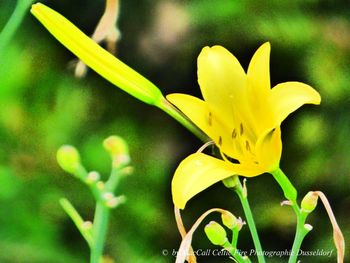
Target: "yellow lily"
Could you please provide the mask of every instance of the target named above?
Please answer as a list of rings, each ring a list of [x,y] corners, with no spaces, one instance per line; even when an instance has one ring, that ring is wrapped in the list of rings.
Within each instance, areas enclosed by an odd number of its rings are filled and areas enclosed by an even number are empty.
[[[221,152],[223,160],[201,153],[192,154],[181,162],[175,173],[172,183],[172,190],[173,200],[176,206],[183,209],[190,198],[217,182],[234,175],[240,175],[248,177],[256,176],[266,172],[272,172],[279,168],[279,162],[281,157],[282,147],[280,126],[282,121],[291,113],[304,104],[320,104],[321,99],[319,93],[306,84],[298,82],[287,82],[279,84],[271,89],[269,67],[270,43],[265,43],[255,53],[249,65],[247,74],[243,69],[238,61],[231,53],[221,46],[204,47],[198,58],[198,80],[204,100],[185,94],[170,94],[166,98],[177,107],[193,122],[214,141]]]

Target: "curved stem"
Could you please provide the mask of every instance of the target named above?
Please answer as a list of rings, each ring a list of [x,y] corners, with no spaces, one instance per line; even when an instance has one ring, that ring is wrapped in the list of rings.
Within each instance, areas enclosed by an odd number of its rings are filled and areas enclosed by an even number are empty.
[[[90,262],[93,263],[100,263],[103,253],[104,242],[105,242],[108,224],[109,214],[109,208],[105,206],[105,205],[102,201],[98,201],[96,207],[93,226],[93,241],[94,239],[93,245],[91,249],[91,255]]]
[[[3,50],[7,45],[15,33],[17,29],[22,21],[26,13],[26,11],[29,6],[32,2],[33,1],[24,1],[18,0],[14,11],[9,19],[3,29],[0,33],[0,54],[1,54]]]
[[[223,245],[224,249],[227,250],[238,263],[251,263],[250,259],[246,256],[242,256],[239,252],[236,247],[231,244],[227,240],[226,244]]]
[[[298,255],[302,242],[307,234],[313,228],[309,225],[305,225],[305,223],[308,213],[306,213],[301,209],[297,203],[297,191],[288,178],[280,168],[271,173],[274,177],[282,189],[285,197],[289,200],[292,207],[297,217],[297,221],[296,232],[291,252],[288,263],[296,263],[297,261]]]
[[[248,226],[250,230],[258,259],[258,263],[265,263],[265,260],[264,255],[255,224],[255,223],[250,207],[247,197],[247,195],[246,191],[242,186],[240,182],[239,182],[235,188],[235,190],[238,195],[242,205],[244,211]]]
[[[311,225],[309,228],[305,226],[305,222],[306,220],[307,214],[303,213],[299,213],[299,215],[297,215],[297,223],[295,239],[294,240],[292,249],[288,263],[293,263],[297,262],[298,254],[299,251],[303,240],[309,231],[311,231]]]
[[[64,210],[74,223],[78,229],[81,234],[84,238],[88,244],[90,248],[92,247],[93,243],[93,238],[91,232],[91,230],[84,227],[84,221],[80,215],[76,210],[69,200],[65,198],[61,198],[59,201]]]

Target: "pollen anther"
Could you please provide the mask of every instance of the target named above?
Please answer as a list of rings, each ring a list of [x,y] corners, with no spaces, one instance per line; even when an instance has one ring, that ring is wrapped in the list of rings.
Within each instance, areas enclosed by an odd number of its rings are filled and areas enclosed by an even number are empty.
[[[243,124],[241,122],[240,125],[240,135],[242,136],[244,132],[243,128]]]

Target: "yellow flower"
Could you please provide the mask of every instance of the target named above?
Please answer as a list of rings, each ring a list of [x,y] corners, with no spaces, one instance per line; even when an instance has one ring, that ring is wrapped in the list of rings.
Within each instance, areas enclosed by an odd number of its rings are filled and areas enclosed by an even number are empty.
[[[249,65],[247,74],[243,69],[238,61],[231,53],[221,46],[204,47],[198,58],[198,80],[204,100],[185,94],[172,94],[167,96],[168,100],[176,106],[205,133],[213,140],[222,153],[223,160],[201,153],[194,153],[181,162],[175,173],[172,183],[173,200],[176,206],[183,209],[190,198],[217,182],[233,175],[240,175],[250,177],[259,175],[266,172],[272,172],[279,168],[282,149],[280,124],[291,113],[306,103],[319,104],[321,100],[319,93],[306,84],[298,82],[287,82],[279,84],[272,89],[270,87],[269,61],[270,51],[270,43],[265,43],[255,53]]]

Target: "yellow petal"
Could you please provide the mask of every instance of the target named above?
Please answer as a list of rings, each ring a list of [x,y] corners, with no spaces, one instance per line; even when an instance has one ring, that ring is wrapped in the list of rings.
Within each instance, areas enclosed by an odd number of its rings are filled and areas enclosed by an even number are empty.
[[[236,174],[248,176],[253,176],[261,174],[260,168],[253,166],[243,166],[239,164],[234,164],[221,160],[215,158],[202,153],[196,153],[189,156],[181,162],[175,172],[172,182],[172,190],[173,202],[177,208],[184,209],[187,202],[194,196],[214,184],[226,178]]]
[[[296,110],[300,107],[305,104],[320,104],[321,100],[320,94],[314,89],[310,86],[306,84],[299,82],[287,82],[276,85],[271,91],[270,98],[270,103],[273,107],[274,119],[274,126],[280,126],[281,123],[288,115]]]
[[[252,110],[253,118],[254,118],[253,125],[256,134],[260,134],[266,130],[266,127],[271,127],[272,118],[272,114],[271,107],[267,102],[268,95],[270,91],[270,72],[269,68],[270,58],[270,52],[271,48],[269,42],[266,42],[256,51],[251,60],[248,68],[247,77],[248,81],[247,86],[247,90],[249,101],[249,105]]]
[[[274,129],[266,132],[266,134],[260,137],[257,142],[256,146],[256,150],[257,158],[260,167],[266,172],[271,172],[275,170],[279,167],[279,163],[281,158],[282,150],[281,132],[280,127]]]
[[[156,86],[141,75],[116,58],[97,44],[61,15],[53,10],[42,4],[38,3],[33,5],[31,11],[34,16],[47,28],[52,35],[85,63],[99,74],[112,83],[127,92],[131,95],[148,104],[159,105],[160,101],[163,97],[160,91]]]
[[[174,93],[176,94],[170,94],[165,97],[169,101],[179,109],[197,126],[205,133],[210,137],[209,133],[209,122],[208,117],[209,111],[207,105],[204,101],[192,96],[184,94]]]
[[[167,99],[179,109],[197,126],[215,142],[221,149],[225,153],[233,158],[238,159],[237,153],[238,152],[234,151],[231,133],[225,132],[229,129],[226,123],[221,122],[217,114],[214,113],[209,110],[208,104],[204,101],[192,96],[184,94],[171,94],[166,96]]]
[[[254,95],[261,98],[266,97],[270,89],[270,72],[269,68],[270,58],[270,52],[271,48],[269,42],[267,42],[262,45],[259,48],[255,53],[252,58],[249,65],[248,70],[247,76],[253,90],[251,95],[256,94]]]
[[[237,122],[237,110],[234,108],[245,104],[246,77],[245,73],[237,59],[227,50],[220,46],[215,46],[210,48],[208,47],[203,48],[198,58],[198,80],[204,100],[208,103],[210,111],[220,116],[222,122],[229,123],[231,124]],[[229,133],[231,133],[233,127],[229,127],[230,129]]]

